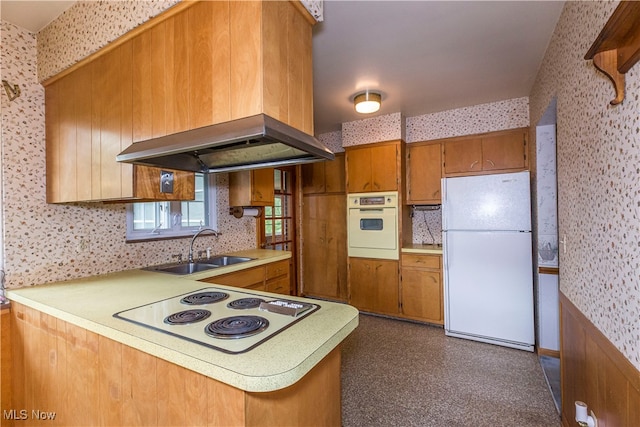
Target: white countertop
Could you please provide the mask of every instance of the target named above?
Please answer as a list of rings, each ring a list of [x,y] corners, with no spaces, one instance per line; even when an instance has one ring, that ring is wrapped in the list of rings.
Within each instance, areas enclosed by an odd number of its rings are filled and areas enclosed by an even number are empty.
[[[133,270],[50,284],[10,290],[6,293],[9,299],[46,313],[78,326],[246,391],[265,392],[284,388],[298,381],[355,329],[358,324],[358,311],[349,305],[311,299],[320,309],[247,353],[239,354],[227,354],[113,317],[116,312],[212,286],[197,280],[279,260],[290,258],[291,254],[285,251],[251,250],[238,252],[233,255],[254,257],[254,261],[185,276],[138,270]],[[252,293],[276,297],[283,296],[252,290]],[[287,299],[303,301],[307,299],[288,295]],[[215,284],[219,288],[233,288]]]

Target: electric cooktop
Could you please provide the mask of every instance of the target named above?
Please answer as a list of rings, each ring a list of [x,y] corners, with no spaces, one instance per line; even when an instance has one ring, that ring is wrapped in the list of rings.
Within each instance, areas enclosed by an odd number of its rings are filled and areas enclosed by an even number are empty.
[[[275,298],[256,294],[246,291],[208,287],[116,313],[114,317],[217,350],[231,354],[245,353],[307,317],[320,308],[318,305],[279,297]]]

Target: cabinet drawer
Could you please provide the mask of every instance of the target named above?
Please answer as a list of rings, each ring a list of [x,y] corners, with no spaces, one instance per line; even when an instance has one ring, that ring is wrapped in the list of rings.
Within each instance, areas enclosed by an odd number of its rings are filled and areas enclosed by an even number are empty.
[[[402,267],[418,267],[431,269],[438,270],[440,269],[440,256],[438,255],[409,254],[402,254]]]
[[[287,276],[276,279],[266,282],[266,291],[280,294],[289,295],[290,293],[290,280],[288,276]]]
[[[289,273],[289,259],[285,260],[279,261],[272,263],[266,265],[266,279],[268,280],[280,276],[284,275]]]
[[[214,283],[245,288],[258,289],[264,289],[264,267],[261,266],[236,272],[204,279],[201,281],[205,281],[209,283]]]

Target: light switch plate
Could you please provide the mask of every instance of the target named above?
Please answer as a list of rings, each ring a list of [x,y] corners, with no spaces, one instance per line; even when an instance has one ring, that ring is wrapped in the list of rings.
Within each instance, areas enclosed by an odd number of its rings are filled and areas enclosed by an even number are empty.
[[[174,174],[173,172],[161,170],[160,173],[160,193],[173,193],[174,185]]]

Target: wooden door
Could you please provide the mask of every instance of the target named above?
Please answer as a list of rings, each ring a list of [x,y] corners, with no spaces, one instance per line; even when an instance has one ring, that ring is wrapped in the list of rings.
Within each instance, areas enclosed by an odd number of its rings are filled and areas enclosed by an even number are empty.
[[[361,310],[384,314],[398,314],[399,308],[399,282],[398,261],[390,260],[355,258],[351,257],[349,260],[349,270],[350,304]]]
[[[372,153],[369,148],[359,148],[355,149],[349,150],[346,153],[347,177],[347,190],[352,193],[367,192],[375,191],[372,189],[371,174],[372,164],[371,159]]]
[[[496,135],[490,135],[482,138],[483,165],[482,163],[483,170],[498,170],[525,169],[527,165],[526,160],[526,131],[518,130],[513,132],[503,133]]]
[[[441,203],[441,173],[442,165],[441,146],[439,143],[433,144],[409,144],[407,150],[407,204],[436,204]]]
[[[467,139],[447,141],[443,144],[444,162],[444,175],[474,172],[480,172],[482,169],[482,140],[479,138]]]

